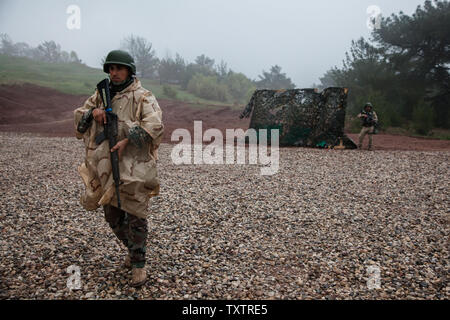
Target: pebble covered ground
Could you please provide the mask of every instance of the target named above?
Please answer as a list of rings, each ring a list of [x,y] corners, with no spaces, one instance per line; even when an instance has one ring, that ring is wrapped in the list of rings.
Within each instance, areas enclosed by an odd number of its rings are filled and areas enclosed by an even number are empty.
[[[1,178],[0,225],[0,298],[5,299],[450,299],[450,287],[448,282],[450,202],[449,169],[450,152],[345,151],[287,148],[280,149],[280,170],[274,176],[261,176],[259,165],[173,165],[170,156],[173,145],[163,144],[160,149],[159,172],[161,180],[161,195],[151,200],[147,257],[148,281],[141,289],[129,287],[130,271],[122,267],[126,252],[116,239],[104,219],[102,209],[87,213],[78,203],[83,187],[76,168],[83,160],[83,143],[73,138],[45,138],[22,134],[0,133],[0,166]],[[73,276],[66,271],[72,265],[80,268],[81,289],[71,291],[67,287]]]

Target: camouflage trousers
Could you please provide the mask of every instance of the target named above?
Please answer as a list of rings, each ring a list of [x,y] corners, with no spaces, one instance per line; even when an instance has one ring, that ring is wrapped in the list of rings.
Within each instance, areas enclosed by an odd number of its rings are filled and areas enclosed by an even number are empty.
[[[359,135],[359,139],[358,148],[362,148],[363,141],[366,135],[368,134],[369,138],[369,149],[372,148],[373,142],[373,136],[374,128],[373,126],[371,127],[363,127]]]
[[[148,233],[147,220],[145,219],[139,218],[120,209],[109,205],[104,206],[105,218],[108,223],[117,237],[128,249],[132,266],[136,268],[143,268],[145,265],[146,242]]]

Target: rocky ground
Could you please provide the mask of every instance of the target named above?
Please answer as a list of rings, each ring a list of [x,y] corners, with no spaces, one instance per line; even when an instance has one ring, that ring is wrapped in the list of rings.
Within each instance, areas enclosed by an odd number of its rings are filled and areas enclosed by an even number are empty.
[[[169,158],[173,145],[163,144],[160,149],[159,171],[162,183],[160,196],[153,199],[150,206],[148,252],[147,256],[149,280],[140,290],[129,287],[130,272],[120,267],[126,254],[104,220],[102,211],[86,212],[78,202],[83,186],[76,169],[83,156],[82,143],[72,138],[47,138],[21,134],[0,133],[1,200],[0,205],[0,298],[16,299],[450,299],[450,288],[448,281],[450,196],[449,175],[450,151],[421,152],[415,151],[338,151],[289,148],[280,150],[280,171],[272,176],[261,176],[259,165],[174,165]],[[71,291],[66,287],[72,276],[66,270],[73,265],[80,267],[81,289]],[[380,288],[368,289],[370,267],[379,268]]]

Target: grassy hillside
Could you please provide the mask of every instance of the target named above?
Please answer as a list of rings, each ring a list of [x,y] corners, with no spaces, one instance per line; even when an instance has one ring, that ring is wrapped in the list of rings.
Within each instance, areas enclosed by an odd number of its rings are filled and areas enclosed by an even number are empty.
[[[46,87],[50,87],[62,92],[70,94],[92,94],[96,84],[100,80],[104,77],[104,73],[100,69],[96,69],[74,63],[49,63],[32,61],[28,58],[0,55],[0,84],[23,83],[30,83]]]
[[[107,76],[101,69],[97,69],[74,63],[50,63],[33,61],[27,58],[9,56],[0,54],[0,84],[26,83],[30,83],[55,89],[64,93],[78,95],[89,95],[93,93],[96,85],[99,81]],[[242,108],[242,106],[235,106],[221,102],[208,100],[197,97],[188,92],[181,90],[179,86],[170,85],[178,91],[176,100],[189,102],[200,107],[213,105],[222,106],[226,105],[238,108]],[[153,92],[157,98],[169,98],[164,95],[162,86],[156,81],[141,79],[142,85]]]

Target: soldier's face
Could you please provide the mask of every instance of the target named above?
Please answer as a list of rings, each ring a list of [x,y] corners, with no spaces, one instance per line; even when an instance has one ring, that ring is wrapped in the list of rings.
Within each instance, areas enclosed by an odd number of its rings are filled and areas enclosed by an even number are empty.
[[[370,112],[371,111],[371,107],[370,106],[366,106],[365,109],[366,112]]]
[[[128,78],[129,72],[128,68],[127,67],[122,65],[117,65],[113,64],[109,66],[109,71],[110,77],[113,83],[119,83],[124,81]]]

